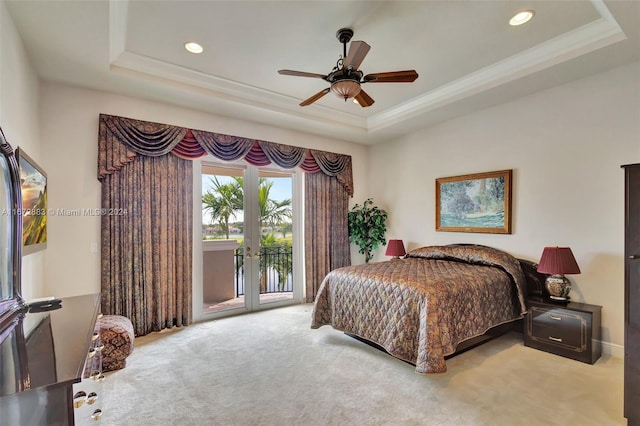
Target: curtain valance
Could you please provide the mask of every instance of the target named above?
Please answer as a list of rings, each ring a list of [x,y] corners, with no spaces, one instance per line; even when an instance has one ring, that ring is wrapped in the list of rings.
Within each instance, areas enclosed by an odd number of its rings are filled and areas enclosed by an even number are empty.
[[[99,133],[98,177],[101,181],[106,175],[110,175],[135,159],[136,155],[161,156],[170,153],[182,159],[193,160],[209,154],[224,161],[233,161],[241,159],[255,166],[265,166],[272,163],[287,169],[299,167],[308,174],[320,172],[329,176],[335,176],[351,197],[353,193],[353,182],[351,156],[321,151],[264,141],[157,123],[104,114],[100,114]]]

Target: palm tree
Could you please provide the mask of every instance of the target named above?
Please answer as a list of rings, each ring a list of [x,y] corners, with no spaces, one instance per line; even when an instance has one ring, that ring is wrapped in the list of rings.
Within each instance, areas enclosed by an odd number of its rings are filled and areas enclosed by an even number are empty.
[[[286,199],[281,201],[277,201],[270,198],[270,192],[275,182],[265,178],[259,178],[259,189],[258,193],[259,211],[259,223],[261,228],[267,226],[275,227],[281,224],[287,219],[292,217],[291,203],[291,199]],[[239,188],[243,188],[244,182],[243,177],[233,177],[235,183]],[[242,204],[242,190],[240,196],[240,204]]]
[[[270,226],[272,229],[281,224],[287,219],[292,218],[291,199],[287,199],[280,201],[270,199],[270,192],[275,182],[265,179],[261,179],[258,193],[260,214],[260,226]]]
[[[222,185],[215,175],[210,181],[213,187],[202,196],[203,210],[210,213],[211,218],[213,222],[217,221],[225,234],[227,239],[229,239],[229,219],[236,216],[236,211],[243,209],[243,201],[242,186],[239,186],[237,182],[230,182]]]

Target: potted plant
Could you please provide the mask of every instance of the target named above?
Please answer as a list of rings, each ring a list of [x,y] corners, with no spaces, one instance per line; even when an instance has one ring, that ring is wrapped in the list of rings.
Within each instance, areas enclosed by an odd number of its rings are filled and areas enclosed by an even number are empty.
[[[387,212],[375,206],[371,198],[369,198],[361,205],[355,204],[348,214],[348,219],[349,241],[355,244],[359,247],[359,253],[364,254],[366,263],[368,263],[373,256],[373,251],[386,243],[385,237],[386,229]]]

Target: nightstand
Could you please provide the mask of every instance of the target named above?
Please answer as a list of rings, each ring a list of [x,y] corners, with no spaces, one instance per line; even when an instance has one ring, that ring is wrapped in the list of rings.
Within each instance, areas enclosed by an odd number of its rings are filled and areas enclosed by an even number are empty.
[[[601,306],[574,302],[560,303],[543,298],[527,299],[528,311],[525,321],[525,346],[534,348],[565,357],[591,364],[601,357]]]

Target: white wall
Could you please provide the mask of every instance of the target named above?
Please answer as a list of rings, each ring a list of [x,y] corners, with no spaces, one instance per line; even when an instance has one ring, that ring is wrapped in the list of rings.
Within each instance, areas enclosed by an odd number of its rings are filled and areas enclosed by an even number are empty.
[[[351,155],[353,160],[355,200],[362,199],[368,190],[366,163],[367,159],[367,148],[363,146],[313,135],[213,115],[193,110],[122,96],[50,83],[42,83],[40,95],[41,132],[47,140],[43,148],[48,173],[49,209],[80,210],[100,207],[100,184],[97,178],[97,146],[99,114],[103,113],[271,141],[285,144],[312,148]],[[67,296],[100,291],[100,254],[90,252],[90,243],[100,243],[100,218],[93,216],[74,216],[54,215],[49,217],[47,259],[46,266],[47,290],[61,296]],[[194,269],[195,293],[201,286],[201,273]],[[194,259],[202,253],[194,251]]]
[[[22,41],[6,8],[5,2],[0,2],[0,125],[9,144],[15,149],[20,146],[35,162],[46,168],[41,149],[42,144],[39,132],[38,107],[38,92],[39,84],[37,76],[31,65],[24,49]],[[46,254],[46,250],[22,257],[22,294],[25,299],[44,296],[44,261]]]
[[[390,216],[388,238],[402,238],[409,249],[425,245],[470,242],[501,248],[517,256],[537,262],[544,246],[552,245],[571,246],[583,274],[568,276],[573,283],[572,299],[602,306],[603,340],[619,351],[623,344],[623,300],[624,296],[623,235],[624,180],[621,165],[640,161],[640,62],[570,83],[425,129],[387,144],[376,145],[370,152],[369,181],[371,192],[380,207],[387,209]],[[435,178],[513,168],[513,233],[509,235],[435,232]],[[383,259],[383,250],[378,250],[377,259]]]

